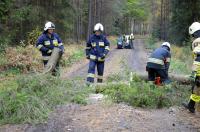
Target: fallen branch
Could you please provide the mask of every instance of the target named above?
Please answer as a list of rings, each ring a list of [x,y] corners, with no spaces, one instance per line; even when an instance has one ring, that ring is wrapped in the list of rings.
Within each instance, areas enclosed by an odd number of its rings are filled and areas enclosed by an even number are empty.
[[[172,82],[176,82],[182,84],[187,84],[187,85],[191,84],[191,80],[189,76],[181,75],[169,74],[169,77]],[[147,81],[148,79],[148,75],[146,74],[136,74],[133,76],[137,76],[142,79]]]
[[[55,69],[56,65],[60,59],[61,57],[61,52],[60,54],[61,50],[59,48],[55,47],[52,52],[50,59],[49,58],[48,62],[43,71],[43,75],[44,74],[51,72]]]

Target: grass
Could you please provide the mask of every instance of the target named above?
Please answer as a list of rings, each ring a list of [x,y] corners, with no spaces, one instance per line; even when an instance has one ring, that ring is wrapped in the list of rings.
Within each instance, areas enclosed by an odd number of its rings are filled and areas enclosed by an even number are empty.
[[[171,73],[184,75],[185,74],[190,74],[191,70],[187,64],[186,65],[185,61],[183,61],[176,59],[172,59],[170,65],[170,71]]]
[[[61,80],[50,75],[28,75],[24,76],[21,76],[15,80],[12,80],[13,84],[12,88],[7,84],[5,82],[4,86],[8,85],[9,88],[0,89],[0,124],[11,123],[37,123],[42,122],[46,120],[49,114],[55,107],[57,105],[63,104],[67,102],[72,102],[82,104],[87,104],[85,99],[88,95],[90,93],[90,89],[81,85],[81,83],[74,81]]]
[[[62,64],[64,65],[62,66],[67,66],[68,67],[75,63],[76,62],[84,58],[85,57],[85,53],[83,49],[77,49],[77,50],[73,52],[74,53],[69,56],[68,57],[66,60],[61,63]]]
[[[190,48],[188,47],[190,46],[180,47],[172,45],[172,59],[170,67],[170,71],[176,74],[190,74],[193,61],[192,63],[192,52]]]
[[[97,86],[97,91],[106,95],[110,98],[116,103],[120,103],[122,102],[135,107],[150,108],[159,108],[168,107],[176,105],[179,105],[188,98],[190,93],[189,90],[189,86],[177,85],[179,84],[174,83],[169,86],[161,86],[159,87],[148,83],[138,78],[140,77],[134,76],[133,81],[128,84],[121,83],[113,84],[109,84],[105,86]]]

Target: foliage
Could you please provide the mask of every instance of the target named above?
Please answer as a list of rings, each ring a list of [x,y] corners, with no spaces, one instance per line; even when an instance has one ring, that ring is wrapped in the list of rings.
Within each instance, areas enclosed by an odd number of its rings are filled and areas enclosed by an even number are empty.
[[[113,101],[119,103],[123,102],[128,104],[132,106],[146,108],[158,108],[169,107],[175,105],[180,105],[182,101],[184,101],[189,95],[188,89],[190,89],[186,86],[182,86],[174,83],[172,85],[168,86],[162,86],[158,87],[154,85],[145,82],[136,78],[135,79],[137,80],[133,80],[130,84],[131,85],[121,83],[115,84],[110,84],[106,86],[99,86],[97,87],[98,91],[109,96]]]
[[[39,52],[36,48],[31,45],[25,48],[20,46],[16,47],[17,48],[10,47],[6,49],[5,57],[4,59],[8,60],[3,64],[0,67],[5,70],[12,68],[17,68],[21,70],[23,72],[27,73],[29,71],[35,71],[37,69],[41,69],[42,67],[42,65],[40,63],[40,56]]]
[[[85,57],[85,53],[82,46],[78,45],[76,46],[69,46],[68,49],[70,49],[70,52],[64,54],[63,59],[61,61],[61,65],[64,66],[70,66],[76,62],[84,58]]]
[[[197,11],[200,10],[199,3],[200,5],[200,1],[196,0],[189,1],[187,0],[171,0],[171,2],[172,8],[171,6],[172,12],[172,17],[171,21],[170,36],[171,40],[172,40],[178,44],[182,45],[183,41],[187,41],[189,39],[189,35],[188,30],[189,26],[195,21],[198,21],[200,18],[200,13]]]
[[[36,43],[38,38],[42,33],[40,29],[38,28],[40,27],[35,27],[37,28],[28,33],[27,42],[28,45],[34,45],[34,47]]]
[[[147,19],[148,15],[148,10],[147,1],[141,0],[127,0],[125,11],[127,15],[133,17],[135,19],[139,20],[143,20]]]
[[[60,78],[56,78],[49,75],[24,75],[26,76],[21,76],[17,79],[15,87],[11,89],[7,88],[8,89],[1,89],[0,96],[0,122],[3,123],[35,123],[43,121],[47,119],[49,112],[50,112],[54,109],[56,105],[62,104],[66,102],[72,102],[76,103],[85,104],[86,102],[85,98],[89,93],[89,89],[86,88],[75,81],[71,81],[61,80]]]
[[[171,50],[172,54],[172,58],[170,66],[170,72],[181,74],[189,74],[191,71],[192,61],[192,57],[191,50],[189,46],[181,47],[179,47],[172,45],[172,49]]]

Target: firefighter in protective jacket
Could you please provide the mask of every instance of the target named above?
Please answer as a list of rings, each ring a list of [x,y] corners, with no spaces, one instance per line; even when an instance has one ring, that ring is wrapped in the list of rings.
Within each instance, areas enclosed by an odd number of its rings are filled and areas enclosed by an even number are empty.
[[[41,51],[43,59],[44,67],[47,64],[50,57],[52,53],[52,49],[53,51],[54,47],[56,47],[60,48],[62,53],[64,52],[64,47],[62,43],[62,41],[58,35],[59,34],[54,33],[55,26],[52,22],[48,22],[45,24],[44,31],[39,37],[36,44],[36,47]],[[56,74],[57,70],[58,72],[59,65],[57,62],[56,69],[53,70],[53,74]]]
[[[90,60],[89,65],[87,80],[88,83],[92,83],[94,82],[95,74],[95,68],[97,67],[98,76],[97,77],[97,81],[98,83],[102,83],[103,79],[104,68],[104,64],[105,58],[108,53],[110,49],[109,48],[110,44],[106,37],[102,33],[104,29],[102,24],[101,23],[97,23],[94,27],[94,34],[92,34],[87,42],[86,47],[86,58]]]
[[[147,64],[146,69],[148,72],[148,80],[151,81],[155,81],[156,77],[160,77],[162,83],[167,84],[170,82],[168,76],[168,72],[170,64],[171,55],[170,50],[170,43],[166,42],[164,42],[161,46],[161,47],[156,49],[151,55],[148,59],[148,60]]]
[[[194,39],[193,43],[192,44],[193,61],[192,72],[191,77],[193,78],[194,82],[192,88],[192,93],[190,97],[189,103],[188,104],[184,103],[182,104],[192,113],[196,112],[195,111],[195,104],[200,102],[200,23],[198,22],[194,22],[189,28],[189,33]]]

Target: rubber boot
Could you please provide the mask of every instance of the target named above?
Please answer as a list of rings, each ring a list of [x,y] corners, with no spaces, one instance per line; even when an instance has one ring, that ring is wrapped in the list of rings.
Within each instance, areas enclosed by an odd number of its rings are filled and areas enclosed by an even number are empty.
[[[187,104],[188,103],[183,103],[183,106],[187,109],[192,113],[195,113],[195,101],[194,101],[190,99],[189,103]]]

